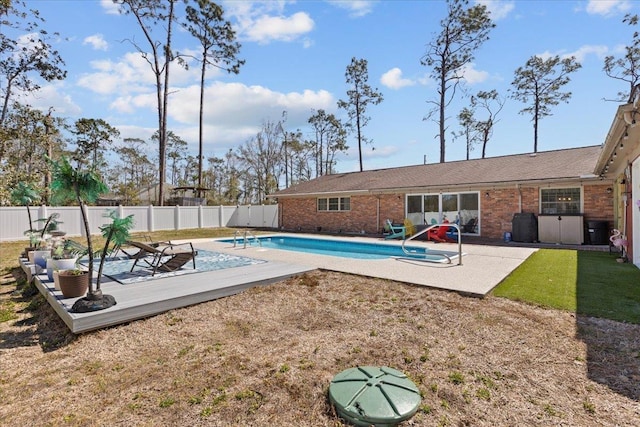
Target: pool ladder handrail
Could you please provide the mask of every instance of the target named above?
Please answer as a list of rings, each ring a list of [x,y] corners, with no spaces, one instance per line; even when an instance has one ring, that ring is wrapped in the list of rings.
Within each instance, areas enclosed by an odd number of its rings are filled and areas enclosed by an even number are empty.
[[[458,258],[458,265],[462,265],[462,254],[461,231],[459,225],[455,223],[442,223],[438,224],[433,224],[425,229],[418,232],[407,238],[403,241],[401,246],[404,253],[408,255],[411,255],[414,260],[419,258],[415,258],[415,254],[408,251],[405,247],[406,241],[412,240],[421,235],[428,232],[430,230],[441,226],[452,227],[457,230]],[[439,255],[447,258],[449,265],[451,262],[451,258],[445,254],[432,254],[435,255]],[[430,261],[425,259],[424,261]]]
[[[258,242],[259,246],[262,247],[261,240],[257,238],[257,236],[251,232],[246,230],[242,232],[240,230],[236,230],[234,234],[233,247],[236,247],[237,245],[236,241],[237,237],[239,234],[243,234],[243,238],[244,244],[243,248],[246,249],[247,245],[247,235],[250,234],[254,241]]]

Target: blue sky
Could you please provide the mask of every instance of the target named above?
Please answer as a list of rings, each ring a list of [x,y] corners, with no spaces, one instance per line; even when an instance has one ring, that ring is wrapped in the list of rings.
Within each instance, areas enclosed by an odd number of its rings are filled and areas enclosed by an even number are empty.
[[[286,130],[301,129],[309,140],[307,120],[318,108],[345,117],[335,104],[340,99],[347,99],[344,73],[353,56],[368,60],[369,84],[384,95],[383,103],[369,107],[370,122],[363,133],[374,142],[363,153],[365,170],[401,166],[440,160],[436,123],[423,120],[436,87],[420,60],[438,29],[447,7],[445,1],[259,1],[219,1],[236,30],[241,47],[240,57],[247,62],[236,76],[209,69],[206,92],[205,123],[205,156],[222,156],[257,133],[265,120],[278,121],[287,110]],[[471,65],[465,72],[466,86],[472,92],[495,89],[506,98],[516,70],[533,55],[575,55],[582,65],[566,88],[574,94],[569,103],[552,108],[553,115],[540,121],[539,151],[603,144],[618,103],[605,101],[628,87],[606,76],[602,69],[605,55],[621,56],[621,48],[630,43],[633,29],[621,22],[625,13],[640,13],[640,4],[632,1],[484,1],[497,25]],[[38,9],[46,20],[44,28],[62,36],[53,42],[67,64],[68,79],[46,86],[27,102],[46,111],[52,105],[56,115],[75,120],[82,117],[102,118],[121,131],[122,137],[147,139],[157,128],[155,91],[151,69],[126,39],[146,43],[133,17],[118,14],[111,0],[27,0],[29,7]],[[197,66],[187,71],[173,65],[168,126],[190,144],[190,154],[197,155],[199,76]],[[525,105],[513,99],[507,99],[487,148],[488,157],[533,151],[533,129],[530,116],[517,114]],[[459,100],[448,109],[447,161],[465,159],[465,144],[461,140],[453,142],[449,133],[457,127],[456,115],[469,101]],[[338,172],[358,170],[357,142],[349,136],[349,154],[338,156]],[[197,42],[179,31],[173,46],[183,52],[197,49]],[[480,148],[470,153],[473,159],[481,156]],[[157,147],[149,145],[150,154]]]

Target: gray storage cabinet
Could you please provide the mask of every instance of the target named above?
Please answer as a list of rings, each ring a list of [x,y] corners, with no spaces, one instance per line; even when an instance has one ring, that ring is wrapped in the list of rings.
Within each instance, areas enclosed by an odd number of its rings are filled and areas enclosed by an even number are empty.
[[[580,245],[584,243],[584,236],[583,215],[541,215],[538,216],[538,238],[540,242],[545,243],[572,244]]]

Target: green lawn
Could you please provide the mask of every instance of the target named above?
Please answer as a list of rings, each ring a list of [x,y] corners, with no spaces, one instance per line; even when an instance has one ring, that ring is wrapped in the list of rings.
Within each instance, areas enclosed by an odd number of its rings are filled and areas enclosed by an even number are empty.
[[[541,249],[530,257],[492,291],[492,295],[530,303],[546,307],[572,311],[580,314],[626,322],[640,324],[640,269],[631,264],[616,262],[616,256],[605,252],[547,249]]]

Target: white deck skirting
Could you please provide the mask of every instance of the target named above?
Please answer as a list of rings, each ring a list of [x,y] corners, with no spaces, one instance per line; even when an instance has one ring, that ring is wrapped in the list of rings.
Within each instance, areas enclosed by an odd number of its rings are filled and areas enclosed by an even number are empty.
[[[54,290],[54,283],[48,280],[47,274],[35,274],[36,267],[25,259],[20,259],[21,265],[28,275],[33,274],[34,283],[49,303],[73,333],[80,333],[116,325],[162,313],[174,309],[209,301],[236,294],[252,287],[270,284],[314,269],[313,268],[277,262],[268,262],[260,264],[151,280],[141,283],[123,285],[104,277],[101,286],[102,293],[114,296],[117,304],[111,308],[89,313],[71,313],[70,310],[77,298],[64,299],[60,291]]]

